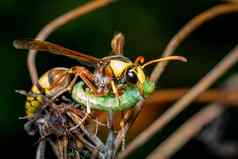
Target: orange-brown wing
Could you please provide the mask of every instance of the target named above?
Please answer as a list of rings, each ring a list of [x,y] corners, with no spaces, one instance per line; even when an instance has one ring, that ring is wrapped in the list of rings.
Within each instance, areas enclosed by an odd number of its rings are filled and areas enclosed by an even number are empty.
[[[85,62],[90,65],[95,66],[98,64],[99,60],[98,58],[88,55],[81,53],[80,52],[68,49],[56,44],[51,43],[51,42],[36,40],[22,39],[24,40],[15,40],[13,43],[14,47],[18,49],[29,49],[41,51],[46,51],[54,54],[61,55],[76,59],[82,62]]]

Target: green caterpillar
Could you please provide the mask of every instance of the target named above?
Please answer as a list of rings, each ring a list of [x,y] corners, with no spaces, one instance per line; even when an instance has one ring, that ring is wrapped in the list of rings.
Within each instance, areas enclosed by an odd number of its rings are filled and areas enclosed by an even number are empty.
[[[76,83],[72,91],[72,97],[75,101],[83,106],[88,106],[92,109],[95,109],[103,111],[111,111],[109,110],[116,111],[122,111],[132,107],[136,105],[143,98],[140,93],[138,89],[135,85],[128,85],[121,96],[119,96],[119,100],[112,94],[110,94],[106,96],[95,96],[91,93],[87,91],[83,88],[84,84],[81,80],[81,82]],[[154,83],[148,80],[147,79],[144,83],[144,95],[147,96],[153,92],[155,88],[155,87]]]

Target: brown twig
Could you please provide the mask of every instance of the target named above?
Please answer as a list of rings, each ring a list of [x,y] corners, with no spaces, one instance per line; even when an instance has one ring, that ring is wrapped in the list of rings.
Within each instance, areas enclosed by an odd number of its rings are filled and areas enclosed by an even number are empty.
[[[127,136],[126,135],[129,129],[134,122],[138,116],[140,112],[142,109],[144,102],[144,100],[141,100],[141,101],[137,103],[136,107],[131,111],[133,112],[129,112],[128,110],[128,115],[125,115],[123,121],[124,119],[125,127],[124,125],[124,130],[121,129],[117,134],[117,136],[115,142],[115,152],[117,152],[123,140],[123,136]]]
[[[224,108],[216,104],[212,104],[204,108],[185,123],[167,139],[154,150],[146,159],[165,159],[169,158],[181,147],[185,144],[196,134],[208,123],[213,120],[218,116],[224,111]]]
[[[171,55],[174,51],[185,38],[197,28],[203,24],[211,19],[220,15],[234,12],[238,11],[238,5],[236,4],[230,3],[228,4],[224,4],[216,6],[200,14],[187,23],[171,40],[167,46],[163,55],[163,56],[167,56]],[[139,139],[137,143],[135,139],[133,144],[129,144],[129,145],[125,151],[119,154],[119,158],[123,158],[133,151],[135,149],[141,144],[145,142],[147,140],[148,140],[149,136],[145,138],[144,142],[142,138],[141,142]],[[157,64],[150,77],[151,80],[156,82],[163,71],[167,63],[163,63]],[[139,103],[138,103],[135,111],[128,121],[128,122],[125,126],[127,132],[129,128],[135,120],[141,110],[143,104],[143,100]],[[118,133],[117,140],[118,143],[120,143],[120,133]],[[145,136],[147,135],[141,135],[143,136],[141,137]],[[140,144],[136,144],[139,143],[141,143]]]
[[[162,128],[178,114],[183,110],[200,94],[204,91],[211,85],[221,76],[237,62],[238,58],[238,46],[236,46],[229,54],[225,56],[223,60],[216,65],[208,74],[204,77],[184,96],[177,102],[159,118],[153,123],[144,131],[139,135],[128,145],[126,150],[120,154],[120,158],[123,158],[129,154],[137,148],[142,145],[147,141],[158,131]]]
[[[186,24],[185,25],[170,41],[165,49],[165,50],[162,56],[164,56],[163,57],[172,55],[177,47],[194,31],[203,24],[208,21],[216,17],[221,15],[230,13],[234,12],[238,12],[238,4],[236,3],[226,3],[228,4],[223,4],[215,6],[200,14],[196,16]],[[164,70],[166,65],[167,65],[167,62],[163,62],[158,64],[157,65],[151,74],[150,79],[153,81],[157,81]]]
[[[237,105],[238,103],[238,90],[228,90],[216,89],[212,89],[205,92],[204,92],[197,97],[195,102],[210,103],[208,102],[218,101],[223,104],[230,104]],[[185,89],[180,88],[182,89],[169,89],[159,90],[154,93],[149,97],[145,100],[145,105],[159,105],[165,103],[172,102],[179,99],[186,94],[190,90],[187,88],[188,89],[183,88]],[[222,98],[224,97],[224,94],[230,94],[230,96],[226,98]]]
[[[196,98],[196,102],[202,102],[207,103],[217,101],[219,100],[220,103],[230,105],[228,104],[237,105],[238,103],[238,97],[237,90],[229,90],[225,91],[223,90],[215,89],[213,90],[209,90],[201,94]],[[156,92],[151,96],[145,100],[143,105],[158,105],[169,102],[173,102],[175,100],[179,99],[189,91],[189,89],[167,89],[165,90],[160,90]],[[131,110],[125,113],[124,119],[123,119],[125,123],[127,123],[125,126],[125,131],[126,133],[132,124],[133,119],[136,119],[139,112],[141,108],[137,106],[137,109],[133,111]],[[116,149],[118,149],[123,139],[122,131],[119,131],[119,132],[117,136],[117,140],[115,141]],[[230,96],[226,98],[220,98],[224,96],[224,94],[230,94]],[[142,106],[142,102],[140,105]]]
[[[238,86],[238,76],[235,74],[228,78],[222,86],[221,91],[221,96],[215,100],[214,100],[212,105],[211,103],[208,107],[204,108],[199,112],[192,117],[187,121],[177,130],[171,135],[154,150],[147,158],[150,159],[155,159],[159,158],[163,159],[165,158],[169,158],[175,153],[184,145],[194,136],[209,122],[213,120],[219,116],[220,114],[224,112],[226,104],[224,102],[220,102],[228,98],[233,94],[232,92],[228,93],[229,91],[236,90]]]
[[[113,0],[94,0],[82,6],[80,6],[60,16],[49,23],[39,32],[35,38],[35,39],[40,40],[45,40],[51,33],[55,31],[59,28],[73,20],[81,16],[91,12],[97,9],[105,6],[113,2]],[[38,76],[36,67],[35,63],[35,59],[37,52],[36,50],[30,50],[28,54],[27,62],[29,71],[32,81],[33,84],[37,83],[38,79]]]
[[[225,1],[232,2],[236,2],[237,4],[238,0],[223,0]]]

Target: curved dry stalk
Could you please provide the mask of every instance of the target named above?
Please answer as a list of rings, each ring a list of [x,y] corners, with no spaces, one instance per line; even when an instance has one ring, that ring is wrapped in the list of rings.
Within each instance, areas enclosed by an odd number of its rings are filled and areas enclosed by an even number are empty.
[[[147,159],[166,159],[171,157],[178,149],[184,145],[196,134],[208,123],[224,112],[224,108],[214,103],[204,108],[190,119],[186,122],[177,130],[167,139],[154,150],[150,155],[145,158]]]
[[[224,102],[220,102],[220,101],[228,98],[232,95],[231,91],[229,94],[227,91],[237,89],[238,85],[238,77],[237,75],[233,75],[227,79],[222,86],[223,86],[220,97],[213,101],[213,103],[206,107],[201,110],[187,121],[179,128],[156,148],[147,158],[148,159],[160,159],[169,158],[174,154],[193,137],[208,123],[216,118],[221,114],[224,112],[226,104]]]
[[[215,6],[200,14],[196,16],[186,24],[185,25],[170,41],[165,49],[164,53],[163,53],[162,57],[169,56],[173,54],[175,50],[181,43],[186,38],[194,31],[203,24],[208,21],[216,17],[221,15],[230,13],[234,12],[238,12],[238,4],[236,3],[226,3],[228,4],[223,4]],[[151,74],[150,79],[153,81],[157,81],[164,70],[168,62],[158,63],[157,65]]]
[[[127,132],[134,121],[137,117],[142,107],[142,106],[160,104],[173,101],[179,99],[189,91],[189,89],[169,89],[165,90],[160,90],[154,93],[148,100],[142,101],[139,103],[135,110],[131,110],[126,113],[123,120],[126,124],[124,128],[124,130],[127,134]],[[238,103],[238,97],[237,90],[226,90],[228,91],[220,90],[209,90],[201,94],[196,98],[196,102],[203,102],[207,103],[212,102],[217,100],[221,100],[219,102],[223,104],[230,104],[237,105]],[[119,130],[116,141],[115,140],[116,149],[118,149],[123,139],[123,132]],[[233,95],[226,98],[220,98],[225,94],[231,94]]]
[[[35,39],[40,40],[45,40],[50,34],[58,29],[67,23],[81,16],[91,12],[97,9],[105,6],[113,2],[113,0],[94,0],[90,2],[89,2],[86,4],[78,7],[64,14],[53,20],[49,23],[39,32],[35,38]],[[28,54],[27,62],[28,68],[31,78],[33,84],[37,83],[38,79],[37,68],[36,70],[35,60],[37,52],[36,50],[30,50]]]
[[[232,2],[236,2],[237,4],[238,0],[226,0],[224,1]]]
[[[136,107],[132,110],[127,111],[122,120],[124,120],[125,125],[124,126],[123,130],[121,129],[117,134],[117,136],[115,142],[115,152],[118,152],[119,147],[120,149],[121,142],[122,144],[124,134],[127,134],[128,131],[131,126],[134,122],[138,116],[144,104],[144,100],[141,100],[141,101],[137,103]]]
[[[153,123],[144,131],[140,134],[127,146],[126,150],[121,153],[119,158],[124,158],[137,148],[142,145],[147,141],[158,131],[162,128],[168,123],[178,114],[183,110],[200,94],[204,91],[210,86],[229,69],[238,61],[238,44],[229,54],[225,56],[223,60],[222,60],[204,77],[184,96],[169,109],[160,117]]]
[[[210,89],[212,90],[208,90],[199,95],[195,100],[195,102],[207,103],[215,101],[220,100],[219,102],[223,104],[227,104],[237,105],[238,103],[238,90],[230,90],[214,89]],[[160,105],[164,103],[172,102],[179,99],[187,93],[191,89],[187,88],[178,88],[176,89],[165,89],[156,91],[156,92],[145,100],[145,105]],[[224,94],[230,94],[232,95],[224,99]]]
[[[185,38],[192,32],[197,28],[203,24],[211,19],[220,15],[234,12],[238,11],[238,5],[236,4],[230,3],[228,4],[222,4],[214,7],[202,13],[194,18],[183,27],[171,40],[167,46],[163,55],[164,56],[162,57],[171,55],[174,51]],[[133,114],[128,121],[125,126],[125,131],[127,132],[129,128],[135,120],[141,110],[144,101],[141,101],[141,102],[137,104],[136,108]],[[157,64],[157,65],[151,74],[150,79],[153,81],[157,81],[160,75],[163,71],[167,63],[163,63]],[[138,147],[141,145],[139,144],[137,145],[135,141],[137,140],[133,140],[135,144],[132,143],[132,147],[130,143],[129,145],[125,151],[119,154],[119,158],[123,158],[126,156]],[[121,136],[121,132],[119,132],[117,136],[116,144],[117,143],[118,145],[121,141],[120,142]],[[141,139],[142,141],[143,142],[138,141],[138,143],[144,143],[149,137],[145,139]],[[146,135],[141,135],[144,136]]]

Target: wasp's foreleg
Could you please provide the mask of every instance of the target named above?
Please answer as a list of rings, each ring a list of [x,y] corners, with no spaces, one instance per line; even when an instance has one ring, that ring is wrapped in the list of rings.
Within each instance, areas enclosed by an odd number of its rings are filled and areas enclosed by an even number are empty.
[[[73,74],[75,74],[75,75],[80,77],[88,87],[95,96],[102,96],[106,94],[102,91],[103,92],[99,92],[97,88],[94,84],[93,82],[95,79],[94,75],[88,70],[84,67],[76,66],[71,69]]]

